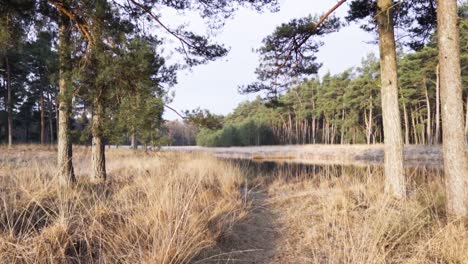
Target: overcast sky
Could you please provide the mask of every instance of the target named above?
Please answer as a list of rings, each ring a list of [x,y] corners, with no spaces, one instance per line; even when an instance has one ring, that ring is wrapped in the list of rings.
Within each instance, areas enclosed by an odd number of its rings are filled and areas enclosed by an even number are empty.
[[[216,114],[228,114],[242,101],[255,98],[256,95],[240,95],[237,90],[239,85],[248,84],[256,80],[254,72],[258,64],[258,55],[253,51],[261,46],[261,40],[274,31],[275,27],[294,18],[317,14],[322,14],[332,7],[337,1],[333,0],[283,0],[280,7],[280,11],[276,13],[258,13],[252,10],[244,8],[239,10],[234,17],[228,20],[223,28],[214,38],[216,42],[225,44],[230,50],[229,54],[223,58],[205,65],[197,66],[189,71],[181,71],[178,75],[178,83],[172,89],[175,93],[174,101],[169,105],[178,110],[184,110],[198,108],[207,109]],[[322,39],[325,43],[317,55],[318,59],[323,65],[319,72],[322,76],[325,72],[339,73],[353,66],[358,66],[365,55],[371,52],[378,53],[378,46],[368,43],[376,38],[371,34],[365,32],[356,25],[351,25]],[[205,27],[196,14],[186,15],[182,18],[173,12],[163,12],[162,18],[175,24],[184,21],[190,24],[190,28],[203,33]],[[166,109],[164,118],[168,120],[179,119],[172,111]],[[345,4],[338,9],[336,14],[343,17],[346,13],[349,7]]]

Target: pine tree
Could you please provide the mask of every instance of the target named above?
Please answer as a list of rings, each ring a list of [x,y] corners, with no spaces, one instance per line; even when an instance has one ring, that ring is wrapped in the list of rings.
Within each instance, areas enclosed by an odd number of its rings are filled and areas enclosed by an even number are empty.
[[[71,81],[72,70],[71,57],[71,25],[70,20],[65,14],[59,14],[59,21],[58,25],[59,29],[59,45],[58,49],[59,57],[59,84],[58,107],[58,124],[57,141],[58,145],[57,164],[59,172],[59,177],[63,185],[70,185],[76,182],[73,165],[72,156],[73,158],[72,149],[70,120],[72,112],[72,105],[73,89]]]
[[[460,217],[468,216],[468,159],[466,151],[467,145],[464,139],[463,126],[463,110],[462,87],[460,59],[460,44],[457,9],[457,0],[438,0],[438,39],[440,70],[440,81],[443,137],[444,168],[447,194],[447,210],[450,215]]]

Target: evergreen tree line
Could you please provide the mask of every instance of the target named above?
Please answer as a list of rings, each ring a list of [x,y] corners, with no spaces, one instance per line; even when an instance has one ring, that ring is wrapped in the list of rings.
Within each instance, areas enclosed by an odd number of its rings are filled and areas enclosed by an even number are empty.
[[[146,144],[156,144],[163,139],[160,129],[163,123],[162,114],[165,106],[170,100],[167,89],[175,83],[177,70],[206,63],[227,55],[228,48],[211,41],[208,34],[204,35],[188,30],[185,25],[168,26],[158,13],[164,7],[180,11],[196,11],[206,20],[209,33],[223,25],[222,21],[231,16],[239,6],[249,6],[257,10],[265,8],[276,9],[276,0],[194,1],[190,0],[174,1],[140,0],[119,1],[107,0],[5,0],[0,1],[0,141],[10,145],[27,142],[57,143],[57,165],[59,178],[64,185],[73,185],[76,181],[73,166],[73,143],[91,144],[91,179],[106,180],[105,145],[131,142],[134,147],[137,141]],[[181,55],[173,65],[168,65],[162,52],[165,46]],[[181,44],[174,50],[173,39]]]
[[[459,24],[466,31],[466,2],[459,6],[457,0],[426,0],[404,1],[382,0],[339,0],[325,15],[295,19],[278,27],[273,33],[265,38],[260,49],[260,65],[256,71],[258,82],[240,88],[245,93],[264,91],[275,100],[261,106],[267,108],[265,122],[254,121],[254,126],[245,120],[235,123],[226,118],[224,128],[215,139],[231,138],[227,145],[236,141],[242,144],[261,144],[258,136],[267,126],[277,142],[355,143],[366,137],[366,142],[380,142],[384,137],[385,191],[398,199],[406,197],[403,155],[403,123],[407,143],[438,143],[442,133],[448,214],[466,216],[468,211],[466,186],[468,166],[464,136],[466,108],[464,101],[460,48],[466,48],[466,38],[460,41]],[[53,141],[56,129],[58,177],[64,185],[73,185],[76,181],[73,166],[72,137],[91,142],[91,179],[106,180],[105,145],[109,142],[129,138],[151,141],[160,136],[156,129],[162,125],[161,113],[167,98],[167,87],[175,83],[175,70],[211,62],[227,54],[228,48],[211,42],[209,36],[190,31],[184,25],[168,26],[158,12],[167,7],[182,12],[186,10],[196,11],[209,22],[210,32],[221,27],[224,20],[232,15],[238,6],[250,6],[259,11],[266,7],[274,10],[278,8],[276,0],[179,0],[175,1],[137,0],[120,1],[112,0],[0,0],[0,82],[2,89],[1,131],[10,146],[18,139],[26,141],[39,135],[42,142]],[[365,76],[365,67],[340,74],[306,82],[290,90],[294,81],[317,73],[320,67],[315,54],[323,44],[320,37],[337,31],[346,24],[332,13],[346,2],[350,3],[346,22],[359,22],[364,30],[377,33],[380,52],[380,74]],[[398,68],[395,44],[395,26],[408,33],[410,41],[402,44],[416,50],[426,46],[427,54],[419,53],[401,59]],[[175,67],[167,66],[158,48],[172,42],[158,36],[162,32],[180,45],[175,49],[181,61]],[[427,41],[436,28],[439,63],[433,61]],[[312,93],[303,98],[297,99],[301,89]],[[36,44],[51,47],[33,51]],[[372,93],[374,87],[380,87],[380,96]],[[86,132],[72,133],[74,127]],[[379,98],[382,104],[380,113],[377,105]],[[354,84],[360,92],[350,89]],[[42,39],[46,44],[37,44]],[[380,86],[373,81],[380,80]]]
[[[467,104],[463,101],[467,91],[463,80],[466,64],[466,39],[460,31],[466,31],[467,5],[453,0],[418,0],[412,1],[374,0],[340,0],[322,15],[294,19],[277,27],[274,32],[263,39],[262,47],[257,50],[260,55],[259,65],[256,70],[257,81],[240,87],[240,93],[265,92],[267,97],[272,99],[270,104],[278,106],[283,112],[267,111],[266,119],[270,119],[271,129],[276,131],[277,140],[290,143],[301,142],[343,143],[356,142],[365,135],[366,143],[384,141],[384,157],[385,193],[397,199],[403,199],[408,196],[404,166],[404,143],[437,143],[442,139],[447,212],[450,217],[462,217],[468,214],[468,193],[466,188],[468,181],[468,162],[466,134]],[[296,80],[318,73],[321,64],[314,55],[324,43],[321,36],[338,31],[349,23],[358,22],[363,30],[378,34],[380,74],[366,75],[357,71],[347,71],[336,76],[326,76],[321,80],[302,83],[304,87],[312,86],[316,89],[303,89],[310,91],[309,98],[302,100],[298,96],[301,85],[290,90]],[[435,69],[430,50],[398,60],[395,28],[401,30],[408,38],[400,43],[418,52],[427,45],[432,35],[437,37],[438,59]],[[350,5],[345,19],[347,23],[342,23],[340,18],[334,14],[346,1]],[[371,92],[375,86],[380,87],[380,98]],[[312,110],[310,117],[304,117],[304,109]],[[380,99],[381,111],[376,106],[373,101]],[[435,86],[435,113],[433,95],[431,86]],[[354,85],[358,87],[357,92],[350,90]],[[380,85],[375,85],[374,80],[380,80]],[[367,85],[371,86],[366,90],[361,89]],[[360,99],[356,94],[364,95]],[[436,78],[431,77],[435,71]],[[302,105],[311,104],[309,108]],[[365,132],[361,132],[364,124]]]
[[[11,105],[11,140],[15,143],[30,143],[53,144],[57,142],[58,88],[58,68],[57,39],[52,32],[40,31],[34,39],[25,39],[6,53],[0,65],[0,142],[7,143],[9,135],[9,105]],[[114,101],[106,107],[106,116],[104,133],[106,142],[110,144],[122,144],[130,142],[131,135],[137,135],[140,142],[149,144],[158,138],[155,131],[162,123],[163,106],[166,92],[158,86],[161,82],[153,79],[164,67],[164,62],[155,52],[153,43],[149,39],[133,38],[126,43],[118,50],[119,56],[114,57],[107,65],[103,65],[106,76],[104,81],[108,84],[112,83],[113,95],[106,95]],[[90,145],[92,137],[91,126],[92,107],[85,91],[78,91],[77,96],[74,96],[73,109],[70,120],[71,124],[70,135],[73,144],[79,144]],[[89,89],[89,84],[85,84],[89,77],[88,73],[81,70],[78,64],[71,81],[76,83],[77,90]]]
[[[197,144],[203,146],[236,146],[286,144],[374,144],[383,142],[383,136],[379,62],[375,55],[370,54],[362,60],[361,66],[335,75],[328,73],[322,77],[304,81],[280,96],[274,103],[266,102],[259,97],[255,101],[241,103],[232,113],[225,117],[223,128],[218,130],[202,129],[197,136]],[[399,91],[399,103],[405,144],[441,144],[440,102],[438,52],[437,44],[433,41],[417,51],[401,55],[398,61]],[[466,121],[464,125],[467,138],[468,136],[468,47],[464,44],[461,48],[463,91],[463,95],[466,101],[465,105]],[[468,21],[462,20],[460,25],[461,33],[460,43],[468,43]]]

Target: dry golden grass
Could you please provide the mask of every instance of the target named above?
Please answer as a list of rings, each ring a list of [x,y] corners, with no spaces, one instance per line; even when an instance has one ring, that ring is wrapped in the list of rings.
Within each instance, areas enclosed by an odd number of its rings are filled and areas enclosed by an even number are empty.
[[[342,172],[339,178],[331,177],[330,172],[319,172],[316,178],[290,182],[279,179],[270,186],[268,191],[271,211],[280,216],[279,224],[284,228],[281,235],[284,239],[282,256],[275,263],[459,263],[468,263],[468,233],[462,219],[447,223],[444,204],[443,179],[429,177],[429,181],[416,184],[414,180],[408,199],[403,201],[396,201],[383,194],[384,181],[381,170],[369,167]]]
[[[302,263],[468,263],[468,236],[466,219],[449,222],[445,217],[443,180],[440,175],[430,176],[428,171],[409,173],[410,190],[409,198],[403,201],[392,200],[383,194],[383,170],[372,166],[355,168],[327,166],[305,170],[287,166],[281,169],[266,170],[214,158],[206,154],[160,153],[147,154],[125,150],[108,150],[107,161],[110,180],[105,184],[88,181],[90,148],[81,147],[74,150],[74,162],[79,181],[75,188],[59,188],[55,174],[55,148],[25,145],[9,149],[0,146],[0,263]]]
[[[240,169],[225,162],[221,162],[205,155],[167,154],[162,155],[135,153],[127,151],[110,151],[108,155],[108,168],[111,180],[104,184],[89,182],[86,178],[89,166],[89,150],[85,148],[75,149],[75,166],[79,179],[77,186],[71,189],[59,188],[54,172],[55,154],[52,149],[43,147],[21,146],[11,150],[0,147],[0,263],[185,263],[210,257],[218,252],[212,249],[220,236],[229,231],[231,226],[246,214],[247,204],[238,190],[242,180]]]

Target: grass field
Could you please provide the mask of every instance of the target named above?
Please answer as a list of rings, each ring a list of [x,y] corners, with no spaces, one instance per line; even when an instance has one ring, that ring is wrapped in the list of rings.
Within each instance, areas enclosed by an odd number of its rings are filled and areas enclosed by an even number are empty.
[[[144,153],[125,150],[108,150],[108,168],[110,180],[106,184],[89,182],[90,149],[77,147],[74,152],[74,164],[79,181],[76,187],[68,189],[59,187],[55,174],[55,152],[53,148],[23,145],[10,149],[0,146],[0,263],[468,263],[468,235],[466,218],[448,222],[444,207],[443,177],[423,170],[408,171],[409,197],[406,201],[396,201],[384,196],[382,170],[376,166],[353,167],[327,166],[312,170],[292,170],[285,167],[262,171],[246,164],[221,160],[203,153],[157,152]]]

